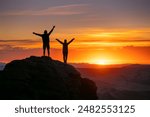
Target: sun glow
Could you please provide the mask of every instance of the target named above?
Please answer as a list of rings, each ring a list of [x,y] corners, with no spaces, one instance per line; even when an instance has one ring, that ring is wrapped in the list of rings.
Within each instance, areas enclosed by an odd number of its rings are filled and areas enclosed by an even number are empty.
[[[99,60],[96,62],[96,63],[100,65],[107,65],[111,64],[110,61],[103,59]]]

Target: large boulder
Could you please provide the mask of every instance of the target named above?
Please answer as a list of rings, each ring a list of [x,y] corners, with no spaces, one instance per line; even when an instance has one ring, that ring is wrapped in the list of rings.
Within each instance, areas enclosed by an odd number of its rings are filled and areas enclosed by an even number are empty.
[[[47,57],[38,57],[30,56],[32,57],[21,60],[15,60],[7,64],[6,65],[3,71],[0,72],[0,91],[1,95],[0,98],[3,99],[28,99],[32,100],[32,99],[36,100],[45,99],[49,100],[52,99],[69,100],[74,99],[72,100],[81,99],[97,99],[97,95],[96,92],[97,88],[94,82],[86,78],[81,78],[80,74],[73,66],[66,64],[63,63],[59,61],[53,60],[51,58]]]

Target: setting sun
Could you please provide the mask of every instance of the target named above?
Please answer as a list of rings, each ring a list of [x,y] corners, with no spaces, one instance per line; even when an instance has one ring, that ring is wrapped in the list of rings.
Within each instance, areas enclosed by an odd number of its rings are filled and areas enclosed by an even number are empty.
[[[107,60],[103,59],[102,59],[98,61],[97,60],[97,64],[102,65],[107,65],[111,63]]]

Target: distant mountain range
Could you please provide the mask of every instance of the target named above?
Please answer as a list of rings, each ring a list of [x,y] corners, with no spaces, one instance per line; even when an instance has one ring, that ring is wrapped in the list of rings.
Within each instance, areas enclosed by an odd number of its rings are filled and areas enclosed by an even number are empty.
[[[147,66],[147,64],[117,64],[103,65],[96,64],[82,63],[69,63],[72,65],[77,68],[119,68],[131,66],[131,67],[142,66],[140,65],[144,66]]]
[[[79,72],[81,73],[83,78],[85,78],[87,77],[93,80],[96,84],[98,88],[98,95],[99,99],[150,99],[150,65],[140,65],[134,64],[136,65],[128,65],[118,68],[78,68]]]
[[[0,61],[0,71],[4,69],[5,65],[5,63],[1,63]]]

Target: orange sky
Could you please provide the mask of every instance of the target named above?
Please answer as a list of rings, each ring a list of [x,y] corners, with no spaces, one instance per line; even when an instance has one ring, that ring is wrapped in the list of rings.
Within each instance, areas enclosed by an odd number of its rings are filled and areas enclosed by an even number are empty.
[[[69,57],[68,61],[74,63],[81,63],[112,64],[132,63],[149,64],[150,64],[150,54],[149,56],[150,48],[150,44],[149,35],[150,29],[140,29],[136,30],[132,29],[127,30],[123,29],[114,30],[91,28],[93,29],[78,29],[78,34],[66,34],[67,36],[61,33],[62,32],[57,32],[57,26],[56,28],[52,35],[51,36],[51,55],[53,59],[57,59],[62,61],[62,55],[61,51],[62,47],[59,43],[55,41],[55,38],[63,37],[59,39],[63,40],[66,36],[68,40],[69,40],[73,37],[77,39],[72,43],[69,46]],[[19,40],[1,40],[0,43],[1,46],[0,49],[1,58],[0,58],[2,62],[7,62],[14,59],[19,59],[33,55],[39,56],[42,55],[42,43],[41,38],[27,33],[27,37],[32,38],[31,40],[27,40],[23,39]]]
[[[39,0],[35,3],[36,0],[19,2],[20,0],[9,1],[10,0],[0,1],[0,62],[8,62],[15,59],[20,59],[31,56],[31,55],[40,56],[42,55],[42,43],[41,38],[36,36],[31,33],[33,32],[42,33],[45,29],[49,31],[54,24],[56,27],[50,38],[51,38],[51,58],[63,61],[62,60],[62,46],[54,39],[58,38],[63,41],[65,39],[69,40],[75,37],[75,41],[69,45],[69,53],[68,62],[75,63],[110,64],[122,64],[126,63],[137,64],[150,64],[150,22],[150,14],[149,16],[150,7],[148,6],[149,2],[146,0],[138,1],[140,0],[127,0],[119,2],[116,0],[81,0],[61,0],[59,3],[55,0],[44,0],[44,2]]]

